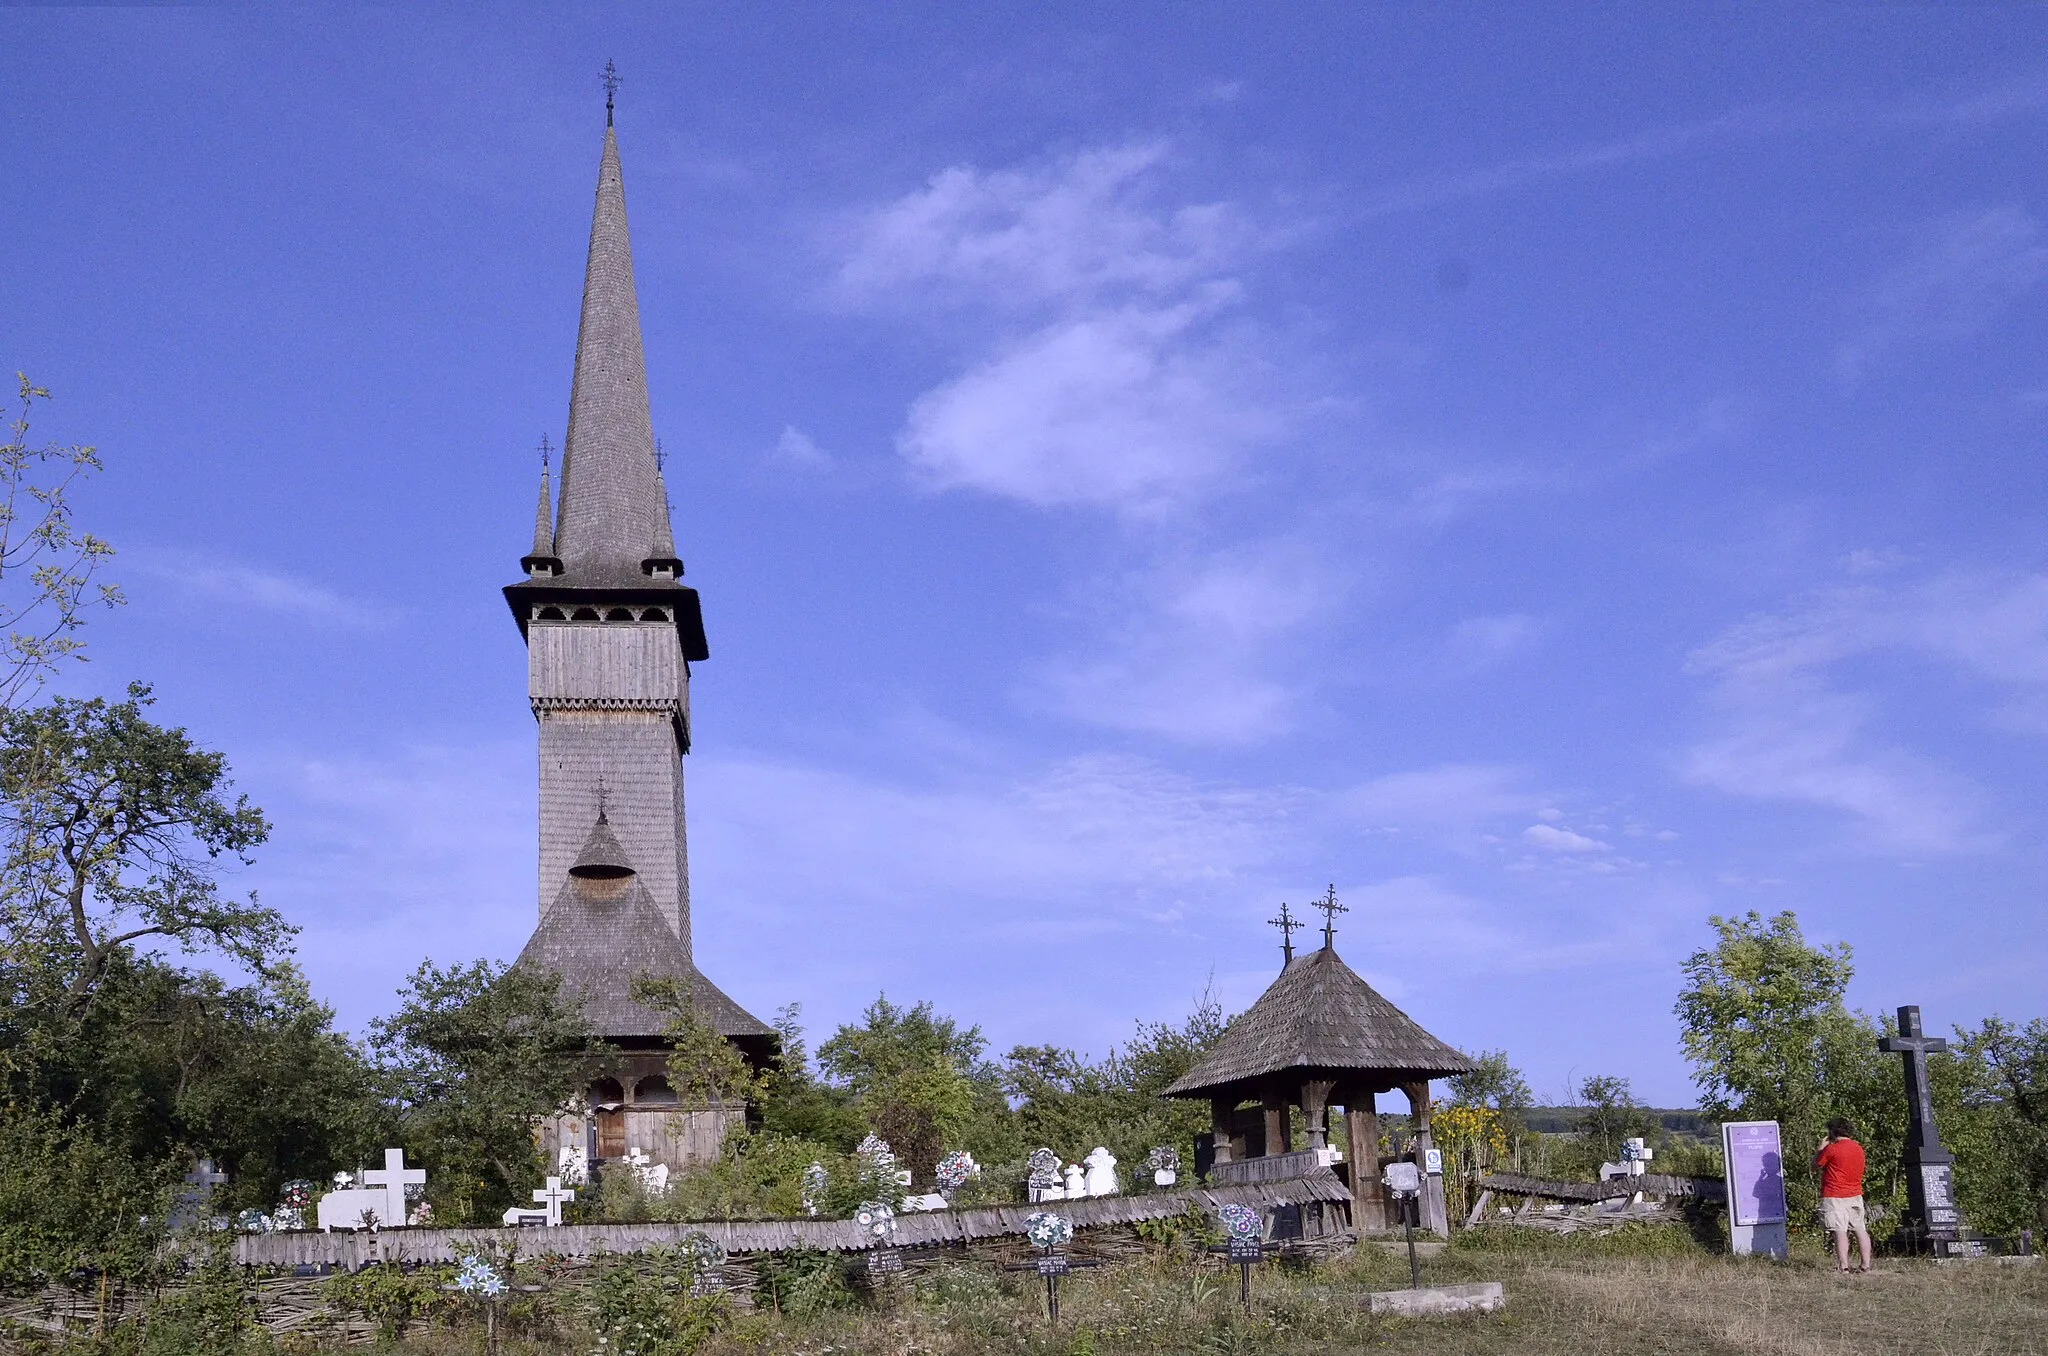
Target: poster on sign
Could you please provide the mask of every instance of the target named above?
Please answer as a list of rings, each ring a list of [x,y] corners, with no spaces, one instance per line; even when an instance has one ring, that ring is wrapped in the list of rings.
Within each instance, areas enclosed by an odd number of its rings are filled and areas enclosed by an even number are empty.
[[[1786,1202],[1784,1164],[1779,1124],[1775,1121],[1727,1122],[1722,1125],[1726,1188],[1730,1214],[1730,1251],[1739,1255],[1764,1254],[1782,1259],[1786,1256],[1788,1212]]]

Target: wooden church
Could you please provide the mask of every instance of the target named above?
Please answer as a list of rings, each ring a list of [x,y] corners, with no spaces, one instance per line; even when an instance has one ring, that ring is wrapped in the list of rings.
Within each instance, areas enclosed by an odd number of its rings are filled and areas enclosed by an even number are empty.
[[[566,1110],[543,1128],[543,1146],[552,1161],[563,1146],[583,1146],[595,1161],[639,1151],[674,1168],[715,1156],[728,1127],[746,1114],[744,1106],[681,1106],[666,1076],[662,1017],[630,998],[636,976],[675,980],[692,996],[699,1015],[757,1062],[771,1057],[775,1034],[698,971],[692,954],[683,757],[690,749],[689,666],[709,657],[698,593],[684,584],[652,430],[619,155],[608,102],[557,502],[544,464],[531,550],[520,562],[526,577],[503,591],[527,644],[529,701],[539,729],[539,923],[515,964],[555,972],[598,1034],[623,1052],[587,1086],[587,1106]]]

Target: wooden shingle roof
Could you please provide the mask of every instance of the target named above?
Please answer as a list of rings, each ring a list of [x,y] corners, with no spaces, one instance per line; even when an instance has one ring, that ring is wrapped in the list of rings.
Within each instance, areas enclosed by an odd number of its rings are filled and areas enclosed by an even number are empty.
[[[1193,1098],[1255,1093],[1259,1085],[1283,1080],[1289,1075],[1329,1077],[1379,1090],[1467,1071],[1474,1066],[1463,1054],[1431,1035],[1353,972],[1327,945],[1294,959],[1250,1008],[1233,1020],[1212,1049],[1165,1092],[1169,1096]]]
[[[645,1044],[661,1037],[663,1016],[631,999],[632,981],[641,976],[680,981],[702,1019],[727,1038],[769,1038],[774,1030],[739,1006],[696,969],[644,884],[635,876],[617,880],[568,880],[514,964],[560,975],[563,995],[581,1004],[584,1016],[596,1035],[621,1044]]]

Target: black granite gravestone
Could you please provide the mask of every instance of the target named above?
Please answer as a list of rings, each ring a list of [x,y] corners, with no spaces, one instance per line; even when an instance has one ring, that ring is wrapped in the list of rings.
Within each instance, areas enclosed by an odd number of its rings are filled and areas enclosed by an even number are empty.
[[[1908,1188],[1908,1206],[1900,1228],[1899,1241],[1913,1250],[1945,1254],[1963,1235],[1966,1227],[1955,1200],[1952,1155],[1942,1146],[1935,1122],[1925,1056],[1947,1052],[1946,1040],[1923,1035],[1919,1007],[1909,1005],[1898,1008],[1898,1034],[1881,1039],[1879,1049],[1902,1055],[1909,1123],[1901,1161]]]

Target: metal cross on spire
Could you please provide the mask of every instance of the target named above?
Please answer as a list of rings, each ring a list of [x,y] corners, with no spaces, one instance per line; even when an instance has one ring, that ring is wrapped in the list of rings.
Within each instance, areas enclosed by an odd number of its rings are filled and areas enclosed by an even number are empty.
[[[608,822],[608,788],[604,777],[601,773],[597,782],[598,820]]]
[[[1324,898],[1317,901],[1314,906],[1325,913],[1326,921],[1324,927],[1324,949],[1333,949],[1334,931],[1334,919],[1337,914],[1349,911],[1348,907],[1338,902],[1333,883],[1331,883]]]
[[[608,129],[613,125],[613,109],[616,90],[621,81],[614,61],[608,59],[604,70],[603,81],[607,95],[606,108]]]
[[[551,446],[548,434],[544,432],[539,448],[544,473],[550,468]]]
[[[1278,917],[1266,921],[1270,925],[1279,928],[1283,934],[1283,952],[1285,960],[1290,963],[1293,958],[1292,933],[1307,926],[1305,922],[1295,919],[1290,913],[1288,904],[1283,900]]]

